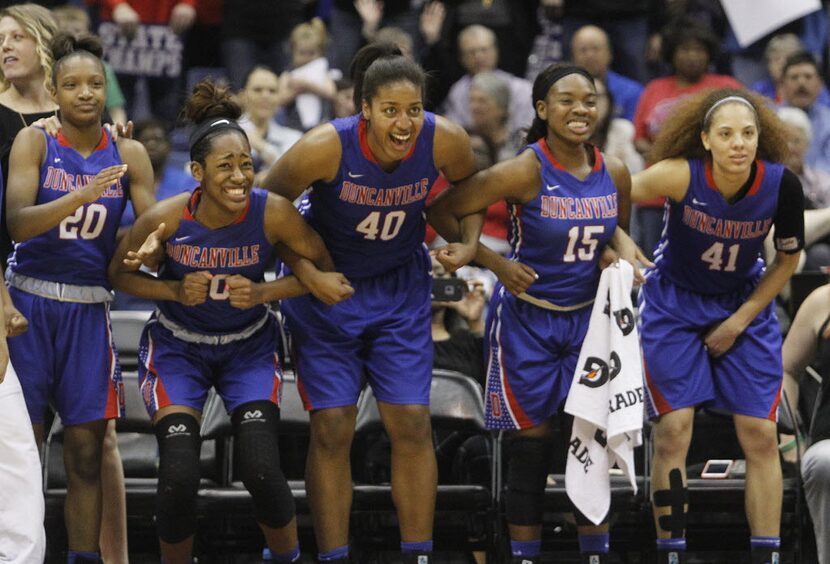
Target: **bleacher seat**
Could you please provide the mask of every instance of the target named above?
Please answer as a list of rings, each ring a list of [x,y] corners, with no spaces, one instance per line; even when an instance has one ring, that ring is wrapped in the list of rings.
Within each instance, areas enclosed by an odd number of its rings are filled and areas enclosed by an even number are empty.
[[[110,311],[112,334],[122,371],[137,370],[138,364],[139,341],[145,325],[153,311],[117,310]]]

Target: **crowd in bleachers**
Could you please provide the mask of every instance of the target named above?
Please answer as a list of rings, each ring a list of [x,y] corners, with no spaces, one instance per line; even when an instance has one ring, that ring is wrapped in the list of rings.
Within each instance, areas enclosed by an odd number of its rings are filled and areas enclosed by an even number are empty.
[[[423,107],[460,125],[468,133],[479,170],[510,159],[525,146],[525,135],[535,116],[533,83],[539,73],[553,63],[572,61],[593,76],[599,117],[591,140],[605,155],[620,158],[632,175],[654,164],[652,145],[679,101],[712,88],[746,89],[763,95],[785,125],[788,167],[800,180],[805,196],[805,251],[797,270],[815,286],[826,281],[816,273],[830,273],[830,98],[825,79],[830,63],[829,6],[785,24],[748,46],[740,45],[720,2],[707,0],[196,0],[79,0],[69,3],[39,2],[51,9],[55,21],[3,28],[2,20],[48,18],[39,12],[0,11],[0,47],[5,58],[0,66],[0,158],[4,186],[8,186],[11,147],[19,130],[33,124],[51,131],[58,116],[57,107],[44,88],[44,75],[15,66],[14,35],[36,31],[45,41],[59,30],[77,37],[93,32],[102,40],[107,81],[105,122],[136,125],[125,133],[146,148],[157,201],[196,188],[190,165],[194,124],[183,118],[181,109],[196,84],[205,77],[228,86],[243,112],[238,122],[250,142],[256,185],[266,185],[271,169],[306,132],[333,119],[356,114],[351,64],[362,45],[391,43],[428,73]],[[812,519],[817,545],[804,547],[790,535],[784,545],[789,554],[830,563],[827,429],[830,369],[827,286],[807,297],[807,308],[796,315],[797,303],[806,296],[787,286],[776,301],[784,335],[785,386],[800,421],[784,430],[781,451],[786,464],[803,460],[806,495]],[[486,388],[484,319],[497,276],[482,266],[466,266],[451,274],[434,260],[435,279],[462,278],[463,293],[451,301],[434,300],[431,315],[436,368],[469,375],[480,397]],[[491,509],[499,507],[499,494],[489,491],[500,468],[487,466],[499,444],[487,436],[481,411],[463,430],[436,427],[440,483],[471,481],[485,489],[466,492],[477,502],[468,511],[479,518],[464,545],[478,560],[498,558]],[[230,421],[221,421],[222,430],[201,433],[209,442],[206,500],[200,511],[249,511],[231,454]],[[126,562],[126,522],[106,511],[123,512],[130,520],[154,513],[146,482],[130,490],[130,478],[146,478],[146,464],[125,459],[128,508],[105,506],[101,545],[105,562]],[[377,434],[380,416],[368,407],[358,404],[356,448],[367,458],[356,463],[355,480],[389,483],[388,442]],[[632,205],[631,235],[650,259],[663,234],[665,196]],[[508,206],[503,199],[488,207],[480,240],[505,257],[510,253]],[[128,420],[116,432],[111,425],[102,452],[111,475],[121,475],[116,447],[132,448],[125,431],[151,432],[150,425]],[[295,496],[305,496],[301,480],[308,437],[279,443],[296,467],[285,470]],[[59,477],[47,485],[47,524],[59,528],[64,477],[52,458],[45,473]],[[151,311],[154,302],[116,291],[113,310]],[[808,364],[826,377],[817,391],[808,376],[799,404],[798,382]],[[0,224],[0,252],[5,257],[11,249],[4,203]],[[355,511],[371,512],[375,491],[356,493]],[[629,498],[614,490],[614,503],[648,506],[648,497]],[[129,203],[120,223],[122,235],[134,223],[137,215]],[[436,249],[448,242],[428,228],[426,243]],[[64,429],[58,420],[48,444],[62,444]],[[123,485],[104,484],[104,493],[123,499]],[[430,198],[449,187],[447,177],[439,177]],[[63,546],[51,546],[48,558],[61,562]],[[811,436],[820,448],[806,448],[799,429]],[[375,523],[356,523],[368,537]],[[554,500],[555,483],[553,470],[547,496]],[[765,253],[771,261],[775,253],[771,236]],[[641,510],[632,521],[645,525],[647,518]],[[630,536],[635,544],[643,540],[641,528]],[[41,424],[41,442],[50,434]],[[486,466],[486,481],[477,473]],[[0,561],[4,552],[0,529]]]

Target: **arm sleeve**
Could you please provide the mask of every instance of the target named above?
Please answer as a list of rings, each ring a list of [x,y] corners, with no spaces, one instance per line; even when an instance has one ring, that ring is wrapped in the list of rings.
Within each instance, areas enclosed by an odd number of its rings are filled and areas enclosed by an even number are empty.
[[[775,230],[774,237],[775,250],[789,253],[795,253],[801,251],[804,247],[804,197],[801,183],[798,177],[787,168],[782,175],[779,191],[778,207],[774,221]]]

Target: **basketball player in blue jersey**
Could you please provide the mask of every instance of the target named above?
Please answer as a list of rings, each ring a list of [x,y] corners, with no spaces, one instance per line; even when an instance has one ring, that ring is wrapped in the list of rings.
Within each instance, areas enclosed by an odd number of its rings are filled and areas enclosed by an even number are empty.
[[[551,464],[553,419],[563,404],[571,384],[599,282],[601,257],[609,245],[633,265],[647,261],[622,229],[628,225],[630,176],[624,165],[616,158],[604,158],[597,148],[587,143],[597,119],[597,96],[592,77],[581,67],[555,64],[538,75],[532,93],[536,116],[527,135],[527,147],[517,156],[483,171],[439,196],[427,212],[431,223],[451,232],[459,230],[450,217],[468,214],[505,198],[511,210],[511,256],[507,260],[480,244],[476,260],[496,273],[500,279],[490,303],[487,325],[487,353],[486,423],[492,429],[513,430],[509,453],[506,506],[513,562],[534,564],[540,562],[543,491]],[[577,513],[580,548],[584,562],[608,562],[608,520],[598,526]]]
[[[44,414],[48,403],[53,404],[66,427],[65,461],[68,487],[65,508],[69,547],[68,562],[97,562],[102,501],[100,479],[101,446],[108,419],[117,418],[122,407],[120,372],[112,345],[107,306],[112,297],[106,271],[116,244],[116,230],[128,198],[140,213],[154,201],[152,168],[143,145],[125,138],[116,143],[100,123],[107,89],[99,42],[93,38],[77,39],[59,35],[51,43],[55,61],[52,77],[52,95],[60,108],[61,133],[54,139],[39,128],[26,128],[18,134],[11,151],[7,206],[8,227],[17,247],[10,259],[7,279],[14,304],[30,322],[29,331],[8,341],[12,360],[18,371],[36,437],[42,443]]]
[[[242,111],[225,89],[204,80],[196,85],[185,107],[185,115],[196,127],[190,138],[191,172],[199,185],[192,193],[180,194],[158,203],[140,217],[120,244],[109,268],[114,287],[157,302],[159,308],[146,325],[141,341],[139,371],[141,391],[155,427],[160,451],[157,515],[162,561],[168,564],[190,563],[196,523],[196,497],[199,484],[200,416],[210,387],[215,387],[231,416],[237,449],[236,454],[241,480],[252,495],[255,515],[268,543],[267,562],[294,562],[300,560],[293,497],[279,465],[277,434],[282,373],[276,351],[280,332],[268,302],[308,291],[294,276],[267,283],[262,280],[277,241],[311,263],[331,269],[331,259],[320,237],[309,227],[288,200],[252,188],[254,173],[249,140],[237,121]],[[124,265],[124,259],[140,250],[143,242],[154,237],[163,243],[163,258],[158,278]],[[318,273],[339,288],[339,300],[351,295],[352,288],[340,273]]]
[[[331,252],[336,266],[354,285],[355,295],[349,300],[330,308],[310,295],[283,301],[283,310],[293,338],[299,385],[307,409],[311,411],[311,437],[306,476],[320,560],[347,562],[351,492],[350,449],[354,432],[357,401],[365,375],[377,398],[379,410],[392,444],[392,487],[401,533],[401,547],[406,562],[430,561],[437,471],[428,409],[432,360],[430,317],[431,260],[423,244],[425,230],[424,209],[426,196],[440,172],[452,183],[475,173],[475,161],[467,135],[460,127],[423,109],[425,72],[391,44],[368,45],[357,54],[352,65],[356,105],[361,113],[312,129],[277,162],[268,175],[263,186],[293,200],[311,185],[309,223],[319,232]],[[483,217],[464,218],[464,237],[443,254],[455,268],[472,258]]]
[[[657,164],[633,177],[632,200],[641,201],[660,196],[668,198],[663,235],[655,251],[655,264],[640,292],[641,335],[647,387],[647,409],[655,420],[652,489],[660,562],[676,562],[684,559],[687,492],[685,485],[685,460],[690,442],[695,406],[706,405],[733,413],[737,436],[746,457],[746,511],[751,533],[752,563],[761,564],[779,562],[782,477],[777,446],[776,421],[782,381],[781,336],[772,302],[796,268],[804,237],[802,188],[797,176],[779,164],[787,149],[784,127],[763,99],[739,90],[719,90],[684,101],[662,130],[653,148]],[[773,226],[776,254],[766,269],[760,257],[764,238]]]

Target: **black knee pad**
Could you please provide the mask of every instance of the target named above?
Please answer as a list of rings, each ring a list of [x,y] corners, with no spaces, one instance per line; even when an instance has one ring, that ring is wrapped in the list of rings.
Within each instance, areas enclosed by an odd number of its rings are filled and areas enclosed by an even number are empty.
[[[164,417],[156,424],[155,428],[160,454],[158,486],[156,503],[157,527],[159,538],[165,542],[173,544],[183,541],[194,534],[196,530],[196,500],[200,479],[199,456],[201,442],[198,422],[191,414],[175,413]]]
[[[270,401],[256,401],[247,403],[237,408],[232,416],[236,447],[236,460],[237,474],[253,497],[254,513],[257,522],[271,528],[283,528],[295,517],[295,503],[286,479],[280,467],[278,437],[279,408]]]
[[[505,500],[507,520],[509,524],[523,526],[532,526],[540,524],[542,519],[543,497],[547,475],[551,466],[552,458],[552,446],[549,439],[517,437],[511,441],[509,453],[509,464]]]
[[[594,526],[607,524],[609,522],[610,514],[610,508],[608,513],[603,517],[602,521],[598,524],[595,523],[587,517],[573,505],[573,513],[576,525],[579,526]]]

